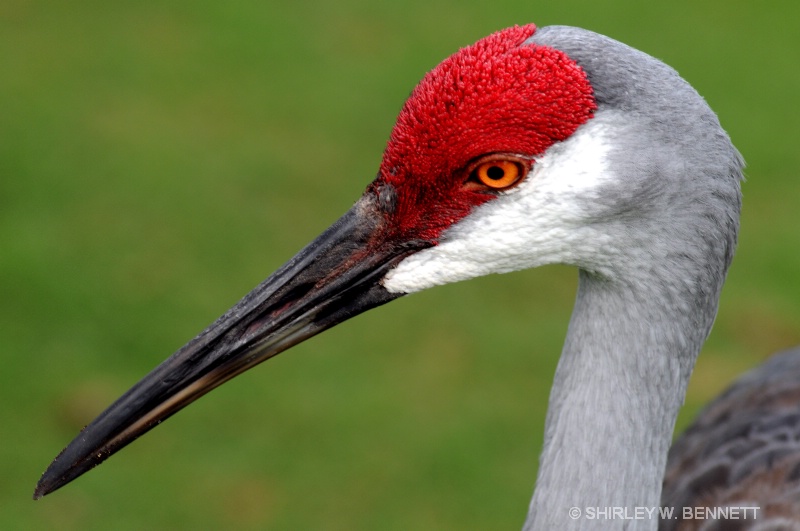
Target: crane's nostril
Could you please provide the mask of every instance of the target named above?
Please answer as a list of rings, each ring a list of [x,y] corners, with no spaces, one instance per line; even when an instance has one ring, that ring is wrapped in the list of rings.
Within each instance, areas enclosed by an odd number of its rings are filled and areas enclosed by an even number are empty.
[[[397,192],[394,186],[387,183],[382,183],[379,188],[378,193],[378,207],[384,212],[391,215],[395,210],[397,206]]]

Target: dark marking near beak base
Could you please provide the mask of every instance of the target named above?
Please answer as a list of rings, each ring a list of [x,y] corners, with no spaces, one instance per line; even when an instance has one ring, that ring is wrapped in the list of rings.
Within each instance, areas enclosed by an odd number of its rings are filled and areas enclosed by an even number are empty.
[[[397,207],[397,203],[398,199],[395,187],[387,183],[380,183],[378,190],[378,207],[383,213],[390,214],[394,213]]]

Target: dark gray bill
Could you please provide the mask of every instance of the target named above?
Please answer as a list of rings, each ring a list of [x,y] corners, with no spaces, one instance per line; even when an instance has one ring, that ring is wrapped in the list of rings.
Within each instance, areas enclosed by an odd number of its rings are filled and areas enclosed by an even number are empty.
[[[365,196],[339,220],[215,322],[142,379],[87,426],[54,460],[38,482],[33,497],[37,499],[59,488],[96,466],[134,440],[201,396],[235,376],[322,331],[399,296],[384,289],[380,282],[386,272],[406,256],[431,245],[425,242],[407,242],[394,246],[381,238],[384,217],[369,196]]]

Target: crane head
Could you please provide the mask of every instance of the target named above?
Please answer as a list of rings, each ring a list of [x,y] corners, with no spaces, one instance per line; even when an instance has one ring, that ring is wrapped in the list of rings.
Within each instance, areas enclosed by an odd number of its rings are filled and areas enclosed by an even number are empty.
[[[517,184],[530,170],[535,157],[542,155],[551,145],[567,138],[591,116],[596,107],[590,85],[583,70],[562,52],[549,47],[523,45],[535,32],[535,27],[530,25],[507,29],[487,37],[449,57],[424,77],[403,106],[384,153],[378,177],[368,191],[396,195],[397,201],[389,219],[392,230],[399,238],[421,238],[435,243],[443,231],[481,205]]]
[[[616,190],[614,203],[600,200],[599,189],[620,186],[607,176],[612,154],[607,136],[619,122],[617,95],[629,87],[613,90],[614,82],[597,86],[585,67],[605,58],[602,48],[616,42],[586,31],[596,46],[582,63],[575,60],[571,50],[579,50],[570,30],[549,32],[550,38],[564,36],[564,49],[536,41],[544,31],[530,25],[505,29],[455,53],[426,75],[404,104],[389,140],[376,178],[348,212],[206,329],[143,378],[88,425],[54,460],[38,483],[33,497],[40,498],[78,477],[207,392],[248,369],[326,329],[402,295],[437,285],[495,272],[504,272],[561,261],[600,271],[606,266],[597,256],[607,256],[614,243],[603,240],[603,232],[591,229],[600,218],[617,219],[640,207],[652,196],[649,181],[632,179]],[[658,156],[648,151],[638,163],[643,167]],[[641,135],[629,134],[633,147]],[[621,70],[612,79],[632,75]],[[642,99],[642,110],[654,106]]]

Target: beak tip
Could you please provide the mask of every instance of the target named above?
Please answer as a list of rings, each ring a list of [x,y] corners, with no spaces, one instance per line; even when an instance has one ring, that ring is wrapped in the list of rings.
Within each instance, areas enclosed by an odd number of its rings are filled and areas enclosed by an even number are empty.
[[[37,483],[33,495],[33,500],[38,500],[60,488],[79,476],[92,466],[83,468],[75,465],[64,467],[69,460],[63,458],[63,454],[70,448],[67,447],[57,456],[44,472]]]
[[[57,488],[52,483],[47,477],[47,471],[42,477],[37,484],[34,491],[33,496],[34,501],[38,500],[45,496]]]
[[[38,481],[33,494],[33,500],[38,500],[56,490],[65,483],[59,481],[58,476],[54,475],[52,471],[53,467],[52,463]]]
[[[52,463],[44,473],[36,485],[33,495],[33,500],[38,500],[45,496],[52,493],[73,480],[81,473],[75,474],[68,471],[65,474],[60,471],[54,471],[55,463]]]

